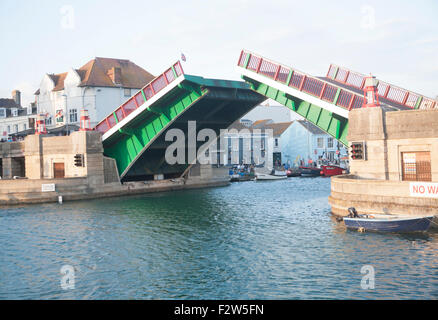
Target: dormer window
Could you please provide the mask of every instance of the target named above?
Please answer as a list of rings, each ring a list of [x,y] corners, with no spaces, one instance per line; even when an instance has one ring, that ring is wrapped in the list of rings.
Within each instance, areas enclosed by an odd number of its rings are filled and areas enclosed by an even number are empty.
[[[16,108],[11,108],[11,113],[13,117],[17,117],[18,115],[18,109]]]
[[[6,118],[6,109],[4,108],[0,108],[0,118]]]
[[[108,76],[111,78],[112,82],[116,85],[121,85],[122,83],[121,70],[122,69],[118,67],[114,67],[107,71]]]

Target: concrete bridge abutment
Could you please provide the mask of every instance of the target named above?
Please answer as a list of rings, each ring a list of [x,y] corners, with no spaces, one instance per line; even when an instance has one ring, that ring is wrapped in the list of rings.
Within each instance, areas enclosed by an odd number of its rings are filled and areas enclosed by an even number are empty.
[[[416,192],[415,186],[424,186],[424,190],[438,190],[438,110],[418,110],[396,111],[380,107],[374,108],[364,108],[351,111],[349,117],[349,128],[348,139],[350,148],[353,143],[363,142],[365,149],[364,159],[356,160],[352,159],[350,151],[350,175],[332,177],[330,202],[332,214],[344,216],[348,214],[348,207],[354,207],[360,213],[423,214],[431,213],[435,215],[438,211],[438,192],[426,192],[422,194]]]

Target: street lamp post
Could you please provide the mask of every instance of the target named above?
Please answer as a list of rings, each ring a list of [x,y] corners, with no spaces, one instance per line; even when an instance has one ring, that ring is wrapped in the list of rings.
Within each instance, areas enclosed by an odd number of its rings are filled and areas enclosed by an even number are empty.
[[[68,97],[65,93],[61,96],[65,97],[65,123],[67,131],[67,135],[69,135],[70,131],[69,133],[68,118]]]

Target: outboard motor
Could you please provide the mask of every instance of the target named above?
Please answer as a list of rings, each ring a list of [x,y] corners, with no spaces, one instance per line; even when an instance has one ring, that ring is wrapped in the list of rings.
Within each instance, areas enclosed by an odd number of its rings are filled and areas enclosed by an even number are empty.
[[[355,208],[353,207],[349,207],[351,208],[348,208],[349,215],[347,216],[350,218],[358,218],[359,216]]]

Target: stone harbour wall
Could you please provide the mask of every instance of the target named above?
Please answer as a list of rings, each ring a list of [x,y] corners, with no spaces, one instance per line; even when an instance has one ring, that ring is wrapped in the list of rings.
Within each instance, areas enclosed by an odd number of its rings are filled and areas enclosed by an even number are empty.
[[[366,160],[350,160],[350,175],[333,177],[331,183],[331,193],[329,200],[333,214],[343,216],[348,215],[348,207],[355,207],[359,213],[378,213],[424,215],[428,214],[433,215],[438,214],[438,194],[433,194],[428,197],[422,197],[410,191],[411,181],[403,181],[402,166],[403,152],[430,152],[430,171],[431,183],[438,188],[438,110],[418,110],[396,111],[386,108],[364,108],[351,111],[349,115],[349,128],[348,139],[349,143],[365,141],[366,147]]]
[[[354,176],[348,175],[343,176],[332,177],[331,186],[331,194],[329,198],[329,202],[333,214],[341,216],[347,216],[349,207],[355,207],[358,213],[376,214],[376,213],[420,215],[427,214],[436,215],[438,212],[438,198],[430,198],[412,197],[410,194],[410,182],[406,181],[390,181],[366,179],[360,179]]]

